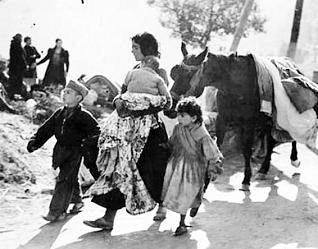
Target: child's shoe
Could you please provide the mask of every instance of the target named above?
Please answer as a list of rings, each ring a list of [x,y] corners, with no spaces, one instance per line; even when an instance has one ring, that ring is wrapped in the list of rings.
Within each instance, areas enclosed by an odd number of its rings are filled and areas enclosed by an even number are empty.
[[[187,230],[187,226],[183,225],[179,225],[179,226],[176,230],[174,234],[174,236],[180,236],[187,233],[188,232]]]
[[[153,218],[154,221],[163,221],[166,217],[167,209],[165,207],[161,206],[159,206],[155,216]]]
[[[80,212],[81,212],[81,210],[84,206],[84,202],[80,202],[78,203],[74,203],[74,205],[72,209],[70,211],[71,214],[76,214]]]

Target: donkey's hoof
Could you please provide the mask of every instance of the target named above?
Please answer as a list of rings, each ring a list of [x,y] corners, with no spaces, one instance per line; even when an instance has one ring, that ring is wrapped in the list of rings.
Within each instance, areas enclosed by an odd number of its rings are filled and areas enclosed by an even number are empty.
[[[262,173],[257,173],[255,177],[256,180],[266,180],[266,174]]]
[[[298,160],[293,161],[292,159],[291,161],[291,165],[295,167],[296,168],[298,168],[300,166],[301,162],[301,161],[297,159]]]
[[[248,191],[250,191],[249,186],[248,184],[242,184],[241,188],[239,189],[242,191],[250,192]]]

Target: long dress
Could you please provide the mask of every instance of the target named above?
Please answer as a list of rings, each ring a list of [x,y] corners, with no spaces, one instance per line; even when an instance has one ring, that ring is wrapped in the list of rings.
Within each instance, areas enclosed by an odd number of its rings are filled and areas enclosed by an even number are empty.
[[[198,207],[200,206],[202,199],[205,176],[208,168],[208,161],[215,163],[223,158],[223,157],[214,140],[210,136],[204,125],[195,124],[194,126],[189,127],[178,124],[175,127],[169,142],[172,146],[172,153],[167,165],[162,192],[163,204],[164,206],[173,211],[181,214],[185,214],[189,208]]]
[[[157,121],[153,115],[147,115],[140,117],[130,117],[122,118],[118,116],[117,111],[115,111],[101,124],[101,134],[99,140],[99,155],[97,160],[97,164],[101,172],[101,176],[97,180],[90,189],[90,193],[94,196],[104,195],[116,190],[124,195],[126,209],[131,214],[140,214],[151,210],[155,207],[156,203],[151,196],[139,172],[137,165],[150,133],[151,126],[157,125]],[[126,106],[130,106],[131,110],[147,109],[150,103],[155,106],[164,106],[166,102],[166,97],[162,96],[156,96],[148,94],[141,94],[137,93],[131,94],[127,92],[121,98],[126,100]]]
[[[7,91],[10,99],[14,99],[14,94],[19,94],[23,97],[25,98],[27,97],[27,93],[26,89],[23,84],[23,78],[24,70],[26,69],[26,65],[25,54],[23,49],[21,45],[21,41],[17,40],[18,39],[14,39],[11,41],[10,50],[10,58],[8,68],[9,66],[9,82]]]
[[[36,64],[39,65],[49,60],[49,61],[43,80],[43,85],[47,86],[51,84],[55,85],[56,86],[60,84],[61,85],[65,86],[66,83],[65,72],[68,72],[69,66],[69,55],[68,51],[62,48],[61,47],[60,53],[57,53],[56,48],[55,46],[54,48],[52,48],[48,49],[47,55],[41,60]]]

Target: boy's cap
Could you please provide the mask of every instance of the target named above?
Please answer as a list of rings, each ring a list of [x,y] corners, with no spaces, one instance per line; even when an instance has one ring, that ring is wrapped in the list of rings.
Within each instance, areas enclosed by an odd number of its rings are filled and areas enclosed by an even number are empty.
[[[81,83],[71,80],[66,84],[65,88],[69,88],[76,91],[81,94],[84,99],[87,95],[89,90]]]

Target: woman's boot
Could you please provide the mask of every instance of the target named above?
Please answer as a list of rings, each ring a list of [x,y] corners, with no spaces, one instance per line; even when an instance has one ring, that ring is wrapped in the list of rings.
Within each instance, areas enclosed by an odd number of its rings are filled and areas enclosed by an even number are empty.
[[[114,221],[117,211],[118,210],[115,210],[107,209],[104,216],[95,220],[91,221],[86,220],[82,222],[86,225],[96,228],[100,228],[107,231],[111,231],[113,228]]]
[[[117,211],[118,210],[107,209],[103,218],[104,218],[105,222],[110,226],[111,226],[112,229],[113,227],[114,221]]]

